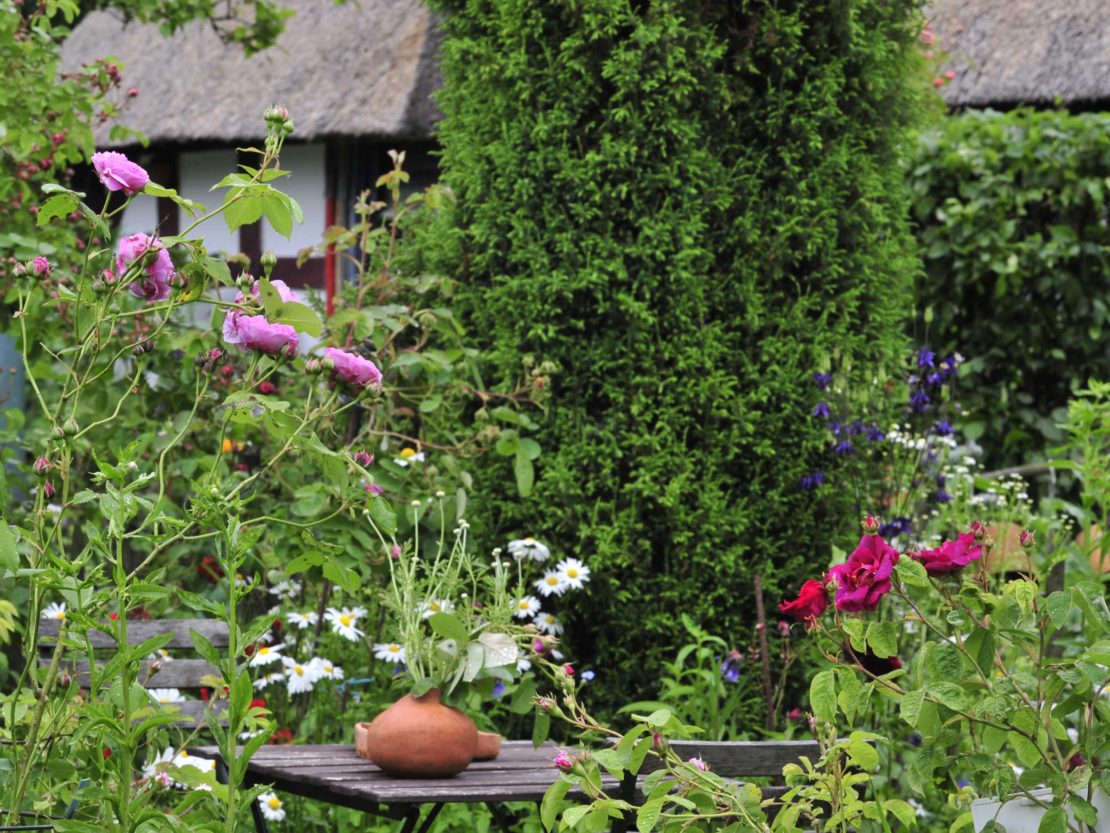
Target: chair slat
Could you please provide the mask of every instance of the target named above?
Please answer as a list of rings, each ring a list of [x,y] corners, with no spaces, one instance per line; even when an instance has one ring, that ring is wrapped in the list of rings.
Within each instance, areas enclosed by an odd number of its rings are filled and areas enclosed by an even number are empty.
[[[174,619],[167,620],[128,621],[128,645],[137,645],[154,636],[167,633],[174,634],[166,648],[194,648],[190,630],[194,630],[204,636],[217,648],[226,648],[229,644],[227,623],[203,619]],[[103,629],[90,630],[90,641],[95,649],[110,649],[116,647],[115,638]],[[44,643],[52,643],[59,633],[60,624],[57,620],[45,619],[40,624],[40,635]]]
[[[204,685],[200,680],[206,675],[218,674],[217,670],[204,660],[196,659],[176,659],[174,660],[162,660],[160,669],[154,674],[150,673],[151,661],[144,662],[138,676],[139,682],[147,688],[164,688],[197,689]],[[60,665],[63,670],[76,677],[79,686],[86,687],[90,684],[89,660],[70,661],[66,660]],[[41,666],[49,666],[49,658],[40,658],[39,662]],[[104,663],[97,663],[99,668]]]
[[[671,748],[684,759],[696,757],[704,761],[714,773],[727,778],[766,776],[781,777],[783,765],[796,763],[803,755],[814,761],[821,755],[816,741],[719,741],[675,740],[670,742]],[[658,760],[649,756],[645,763],[645,771],[658,766]]]

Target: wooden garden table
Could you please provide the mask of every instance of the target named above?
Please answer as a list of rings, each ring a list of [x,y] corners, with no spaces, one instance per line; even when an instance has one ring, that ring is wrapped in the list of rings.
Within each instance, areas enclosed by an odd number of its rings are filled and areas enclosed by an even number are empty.
[[[504,802],[539,802],[548,788],[560,776],[552,761],[561,747],[549,742],[536,749],[530,741],[504,741],[497,759],[472,763],[462,773],[450,778],[428,779],[399,778],[385,774],[374,764],[357,756],[353,744],[263,746],[252,756],[247,772],[247,784],[272,784],[275,790],[379,815],[403,820],[402,833],[427,833],[445,803],[487,803],[497,820],[504,826],[504,812],[498,805]],[[189,754],[220,760],[219,749],[213,745],[188,748]],[[259,833],[266,831],[265,821],[255,801],[254,817]],[[617,780],[603,774],[604,786],[617,788]],[[422,804],[429,807],[421,822]]]

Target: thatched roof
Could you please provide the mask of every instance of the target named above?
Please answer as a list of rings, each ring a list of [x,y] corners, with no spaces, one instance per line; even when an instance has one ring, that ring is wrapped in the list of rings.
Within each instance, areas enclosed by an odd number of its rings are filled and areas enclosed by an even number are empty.
[[[941,51],[951,57],[944,69],[953,69],[957,77],[941,91],[948,105],[967,106],[1028,104],[1077,103],[1110,100],[1110,5],[1104,0],[932,0],[929,14]]]
[[[439,41],[433,15],[417,0],[351,0],[339,6],[327,0],[285,0],[282,4],[296,11],[275,46],[246,58],[239,46],[223,44],[207,22],[192,23],[168,39],[160,35],[156,26],[125,22],[115,12],[94,12],[81,21],[63,47],[63,70],[71,70],[109,54],[123,63],[122,87],[137,86],[139,95],[130,100],[121,122],[144,133],[152,142],[259,140],[266,134],[262,113],[269,104],[283,104],[295,119],[295,139],[308,140],[328,136],[370,136],[386,138],[426,138],[440,114],[429,96],[441,85],[437,60]],[[112,145],[105,128],[96,136],[101,147]]]

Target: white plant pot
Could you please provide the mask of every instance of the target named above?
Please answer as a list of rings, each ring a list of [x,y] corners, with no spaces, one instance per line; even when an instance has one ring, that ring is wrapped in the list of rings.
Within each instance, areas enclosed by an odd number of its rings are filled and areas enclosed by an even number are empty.
[[[973,801],[970,807],[976,833],[980,833],[989,821],[993,820],[1005,827],[1007,833],[1037,833],[1040,822],[1046,809],[1023,795],[1003,801],[987,798]],[[1110,833],[1110,798],[1100,789],[1096,789],[1093,794],[1092,803],[1097,811],[1097,823],[1093,829],[1095,833]],[[1044,804],[1052,804],[1052,788],[1042,788],[1028,791]],[[1076,824],[1075,816],[1068,809],[1069,823]]]

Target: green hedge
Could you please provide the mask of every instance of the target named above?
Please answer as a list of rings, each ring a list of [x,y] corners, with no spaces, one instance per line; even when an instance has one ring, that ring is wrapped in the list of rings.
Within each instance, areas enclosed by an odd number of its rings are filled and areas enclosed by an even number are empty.
[[[457,302],[500,374],[486,383],[511,385],[527,354],[558,365],[531,499],[516,497],[510,462],[483,470],[469,515],[503,537],[530,533],[550,541],[555,552],[583,557],[594,572],[588,593],[562,599],[573,654],[597,672],[592,699],[603,708],[655,693],[660,664],[686,639],[677,618],[684,612],[728,640],[746,643],[754,617],[752,576],[762,573],[770,606],[828,556],[833,531],[843,519],[834,500],[817,501],[798,485],[828,454],[827,436],[809,414],[815,398],[810,373],[830,361],[861,364],[902,351],[901,331],[918,260],[906,219],[901,141],[920,100],[907,82],[919,18],[910,0],[704,2],[604,0],[461,0],[446,4],[442,141],[445,178],[458,194],[463,268]]]
[[[972,111],[948,119],[941,128],[922,137],[912,174],[913,207],[925,256],[926,274],[918,289],[921,328],[938,352],[957,350],[970,359],[961,371],[961,397],[968,414],[963,428],[972,439],[982,437],[988,467],[1011,465],[1042,459],[1064,438],[1056,426],[1065,420],[1068,399],[1091,378],[1110,377],[1110,232],[1106,202],[1110,189],[1110,115],[1023,110],[1010,112]],[[926,311],[931,311],[931,327],[925,327]]]

